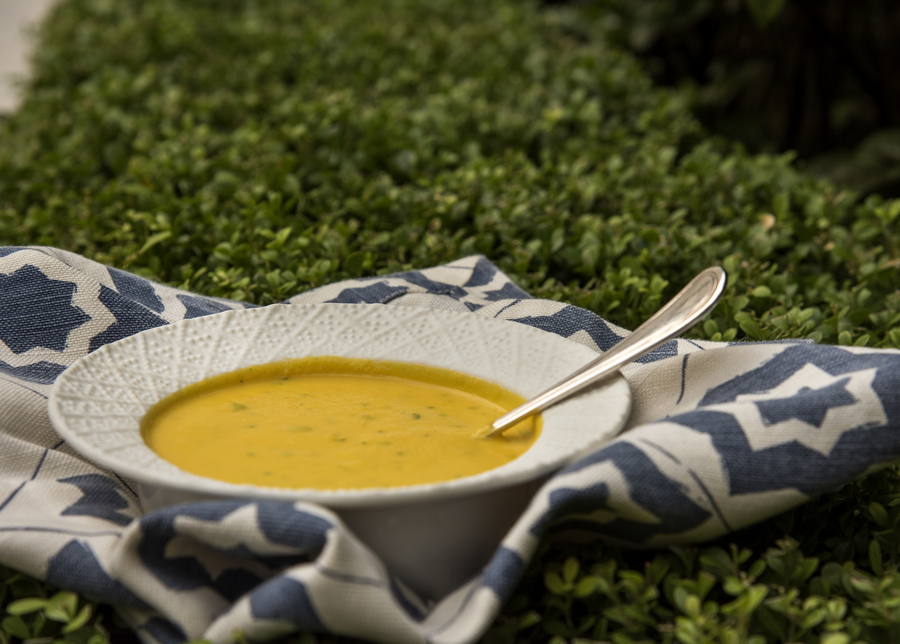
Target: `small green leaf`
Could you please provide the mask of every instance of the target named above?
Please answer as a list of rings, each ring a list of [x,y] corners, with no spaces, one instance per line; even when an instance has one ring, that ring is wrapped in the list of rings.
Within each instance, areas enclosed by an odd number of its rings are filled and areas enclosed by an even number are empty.
[[[62,632],[66,634],[73,632],[85,625],[92,615],[92,608],[90,604],[86,604],[71,620],[67,625],[63,627]]]
[[[579,561],[573,557],[568,557],[564,563],[563,570],[563,578],[567,585],[571,586],[577,577],[579,570]]]
[[[890,521],[889,516],[884,506],[876,501],[869,502],[868,508],[869,512],[876,523],[880,526],[884,528],[890,527]]]
[[[695,618],[701,614],[701,603],[699,597],[692,594],[685,599],[684,608],[684,612],[688,615]]]
[[[677,608],[686,613],[686,604],[689,594],[687,590],[682,586],[680,585],[675,587],[672,593],[672,599]]]
[[[577,598],[584,598],[594,593],[597,588],[597,578],[590,576],[588,576],[581,579],[575,586],[573,592],[573,596]]]
[[[556,595],[564,595],[570,588],[564,583],[562,579],[557,573],[550,571],[545,574],[544,579],[546,588],[552,593]]]
[[[8,633],[22,640],[28,640],[31,636],[30,629],[24,620],[19,615],[13,615],[3,619],[2,624],[2,629]]]
[[[109,644],[109,639],[104,632],[96,632],[87,639],[86,644]],[[194,640],[185,644],[212,644],[207,640]],[[100,629],[95,626],[95,631]],[[316,642],[312,642],[311,644],[316,644]]]
[[[757,321],[752,318],[749,314],[742,312],[736,315],[735,318],[741,328],[747,335],[751,339],[760,339],[762,334],[761,329]]]
[[[273,291],[277,291],[277,290],[281,283],[281,277],[279,271],[273,271],[266,274],[266,280]]]
[[[824,621],[827,615],[827,610],[823,607],[810,610],[803,618],[800,625],[803,630],[808,630],[818,625]]]
[[[138,252],[138,255],[142,255],[151,248],[164,241],[171,238],[172,234],[171,230],[165,230],[149,237]]]
[[[757,23],[763,26],[776,17],[783,7],[785,0],[745,0],[749,8],[757,20]],[[785,192],[780,192],[774,197],[772,205],[773,212],[779,220],[783,220],[789,216],[790,200],[789,194]]]
[[[811,558],[803,558],[798,564],[791,580],[795,583],[802,583],[809,579],[818,568],[819,562],[818,558],[813,557]]]
[[[838,632],[836,633],[828,633],[822,636],[818,644],[849,644],[851,641],[851,636],[845,633]]]
[[[766,597],[768,593],[768,586],[761,584],[757,584],[748,589],[747,597],[745,606],[747,613],[752,613]]]
[[[12,615],[22,615],[42,610],[46,607],[48,600],[44,598],[24,598],[12,602],[6,607],[7,612]]]
[[[47,618],[55,621],[67,623],[70,621],[77,611],[78,597],[75,593],[64,591],[60,591],[52,596],[47,602],[44,612]]]
[[[766,567],[766,563],[764,559],[759,559],[752,564],[748,572],[749,577],[753,580],[757,578],[765,571]]]
[[[873,540],[869,543],[868,554],[869,562],[874,573],[880,577],[883,573],[882,551],[879,543],[877,540]]]
[[[523,630],[529,628],[534,625],[541,621],[541,616],[538,612],[531,610],[521,617],[518,624],[518,629]]]
[[[343,268],[353,276],[360,275],[367,255],[361,251],[353,252],[345,258],[343,262]]]

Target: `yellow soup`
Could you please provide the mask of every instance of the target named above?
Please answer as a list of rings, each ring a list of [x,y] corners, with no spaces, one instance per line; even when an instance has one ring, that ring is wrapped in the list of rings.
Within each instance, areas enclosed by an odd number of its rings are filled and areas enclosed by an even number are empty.
[[[526,420],[497,439],[476,439],[473,434],[523,402],[522,398],[494,384],[450,370],[396,362],[330,357],[313,357],[250,367],[202,381],[169,396],[151,409],[141,426],[144,440],[157,454],[186,471],[228,482],[290,488],[351,489],[411,485],[450,480],[490,470],[515,459],[532,445],[540,430],[540,418]]]

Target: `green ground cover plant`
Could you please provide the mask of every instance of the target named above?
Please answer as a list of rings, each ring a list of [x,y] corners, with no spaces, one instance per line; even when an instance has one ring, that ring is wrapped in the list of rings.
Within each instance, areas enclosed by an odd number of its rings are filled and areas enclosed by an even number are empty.
[[[487,256],[533,295],[575,303],[626,327],[635,327],[703,267],[722,264],[731,278],[722,303],[691,335],[715,340],[809,338],[821,343],[900,348],[898,200],[866,197],[797,172],[790,156],[756,156],[703,132],[680,91],[654,87],[636,59],[611,43],[602,13],[498,0],[312,0],[302,3],[256,0],[68,0],[46,21],[22,108],[0,121],[0,244],[50,244],[187,290],[267,304],[335,280],[426,267],[478,252]],[[892,467],[786,514],[711,544],[646,552],[547,543],[484,641],[513,642],[851,643],[900,641],[900,478]],[[99,642],[128,638],[110,610],[3,568],[0,572],[1,640]],[[290,642],[344,641],[306,633]]]

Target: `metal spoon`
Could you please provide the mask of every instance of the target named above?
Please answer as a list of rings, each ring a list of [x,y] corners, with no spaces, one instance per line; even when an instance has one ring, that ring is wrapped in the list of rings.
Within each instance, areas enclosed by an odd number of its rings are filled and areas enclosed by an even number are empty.
[[[689,329],[712,309],[724,290],[726,279],[726,272],[721,267],[710,267],[701,272],[673,298],[629,336],[597,358],[549,389],[512,410],[495,421],[487,428],[477,433],[476,437],[487,438],[501,433],[528,417],[617,372],[624,365],[641,357]]]

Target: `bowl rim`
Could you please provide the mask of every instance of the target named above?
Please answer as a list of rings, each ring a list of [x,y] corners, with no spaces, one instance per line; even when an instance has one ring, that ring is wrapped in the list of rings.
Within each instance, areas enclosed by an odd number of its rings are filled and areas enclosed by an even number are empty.
[[[158,457],[170,471],[155,470],[121,457],[85,437],[91,432],[77,432],[69,424],[70,415],[63,410],[63,401],[79,399],[70,392],[77,378],[104,364],[105,359],[116,360],[116,354],[138,351],[159,339],[184,337],[184,330],[211,325],[211,318],[218,318],[219,329],[228,329],[226,318],[245,319],[260,326],[275,312],[298,318],[339,307],[341,312],[363,316],[374,311],[396,317],[398,325],[416,318],[430,318],[448,329],[471,324],[473,328],[492,327],[520,342],[537,342],[559,353],[576,368],[597,356],[595,351],[581,343],[529,325],[457,311],[374,304],[323,303],[319,304],[275,304],[264,307],[232,310],[152,328],[105,345],[75,361],[54,382],[48,400],[48,411],[54,430],[74,449],[90,461],[145,486],[164,488],[212,498],[246,498],[314,502],[330,507],[369,507],[442,499],[486,492],[540,478],[583,456],[614,437],[626,423],[631,410],[631,392],[627,381],[618,374],[543,412],[543,430],[537,441],[521,456],[498,468],[454,480],[405,486],[326,490],[303,488],[280,488],[231,483],[194,474],[175,468],[181,474],[173,476],[172,465]],[[548,449],[557,424],[572,415],[586,417],[589,423],[599,421],[601,435],[583,440],[579,449],[539,460],[526,467],[513,466],[535,449]],[[603,402],[603,413],[592,419],[590,413],[598,402]],[[259,363],[253,362],[210,374],[206,377]],[[508,374],[490,380],[515,391],[504,383]],[[556,383],[554,379],[545,383],[544,389]],[[157,366],[153,361],[144,363],[147,368]],[[428,360],[416,361],[420,364],[429,364]]]

